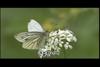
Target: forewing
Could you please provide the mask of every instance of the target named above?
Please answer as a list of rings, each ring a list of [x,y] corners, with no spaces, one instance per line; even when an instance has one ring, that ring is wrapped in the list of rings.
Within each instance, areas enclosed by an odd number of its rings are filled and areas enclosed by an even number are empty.
[[[40,24],[36,21],[32,19],[28,24],[28,32],[44,32],[44,31]]]
[[[39,33],[34,33],[36,32],[32,33],[34,32],[23,32],[15,35],[16,40],[18,40],[20,42],[25,42],[26,40],[30,40],[28,39],[39,37],[36,35],[39,35]]]

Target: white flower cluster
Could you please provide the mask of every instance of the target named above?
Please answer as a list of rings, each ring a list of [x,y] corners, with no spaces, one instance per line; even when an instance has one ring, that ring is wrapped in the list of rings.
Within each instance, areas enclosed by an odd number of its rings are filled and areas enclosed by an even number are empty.
[[[65,47],[63,48],[68,49],[68,48],[72,49],[72,45],[70,45],[70,42],[76,42],[77,40],[75,36],[74,36],[72,31],[68,30],[62,30],[58,29],[60,30],[50,32],[49,35],[48,39],[46,44],[43,48],[39,49],[38,54],[40,57],[40,58],[52,56],[50,55],[59,55],[61,50],[61,48]]]

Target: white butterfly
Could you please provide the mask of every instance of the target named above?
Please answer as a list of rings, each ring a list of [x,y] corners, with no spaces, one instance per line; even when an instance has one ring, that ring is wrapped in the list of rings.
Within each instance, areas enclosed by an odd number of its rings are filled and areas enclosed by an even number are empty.
[[[32,19],[31,20],[28,24],[28,32],[23,32],[16,35],[15,36],[15,37],[18,41],[23,43],[22,47],[26,49],[39,49],[40,48],[45,44],[47,36],[48,36],[47,33],[46,33],[38,22]]]

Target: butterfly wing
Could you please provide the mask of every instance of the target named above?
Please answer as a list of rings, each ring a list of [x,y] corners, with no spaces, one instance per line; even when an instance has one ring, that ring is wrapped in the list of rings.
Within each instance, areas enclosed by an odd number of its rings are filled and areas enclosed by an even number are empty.
[[[43,34],[45,33],[38,33],[40,32],[36,33],[34,31],[35,35],[34,33],[35,36],[33,36],[29,39],[24,42],[23,41],[23,46],[22,47],[26,49],[38,49],[44,47],[44,44],[45,46],[47,36],[45,35]],[[35,37],[36,36],[38,37]]]
[[[40,37],[36,38],[32,38],[24,42],[23,43],[22,47],[26,49],[38,49],[39,47]]]
[[[23,43],[22,47],[26,49],[37,49],[44,45],[45,43],[45,39],[46,41],[45,36],[45,34],[44,36],[42,32],[23,32],[18,34],[14,37],[18,40],[18,41]]]
[[[22,47],[28,49],[38,49],[40,45],[38,45],[42,42],[43,42],[44,39],[41,37],[43,37],[41,33],[44,33],[44,31],[40,24],[36,21],[32,19],[28,24],[28,32],[23,32],[16,35],[15,36],[15,37],[18,41],[23,43]],[[41,40],[41,38],[42,38],[42,39]]]
[[[18,40],[20,42],[24,42],[27,37],[26,33],[27,35],[27,32],[23,32],[18,34],[17,34],[14,36],[16,40]]]
[[[24,42],[29,39],[31,38],[35,38],[39,36],[35,36],[40,34],[38,33],[27,32],[23,32],[15,35],[16,40],[18,40],[20,42]]]
[[[40,24],[36,21],[32,19],[28,24],[28,32],[44,32],[44,31]]]

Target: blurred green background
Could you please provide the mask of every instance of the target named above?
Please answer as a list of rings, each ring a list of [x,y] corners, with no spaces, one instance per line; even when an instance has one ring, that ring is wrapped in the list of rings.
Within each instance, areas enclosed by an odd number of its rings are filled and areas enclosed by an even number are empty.
[[[64,51],[64,56],[62,53],[61,55],[52,57],[53,58],[99,58],[99,8],[1,8],[1,45],[0,51],[1,49],[1,58],[39,58],[38,54],[37,56],[37,51],[33,50],[27,50],[22,48],[22,43],[18,42],[14,37],[15,34],[18,33],[27,31],[27,25],[30,20],[30,19],[34,19],[40,23],[43,27],[46,30],[50,32],[50,31],[59,29],[64,29],[66,28],[72,30],[77,38],[78,39],[77,43],[73,43],[73,48],[72,50],[68,50]]]

